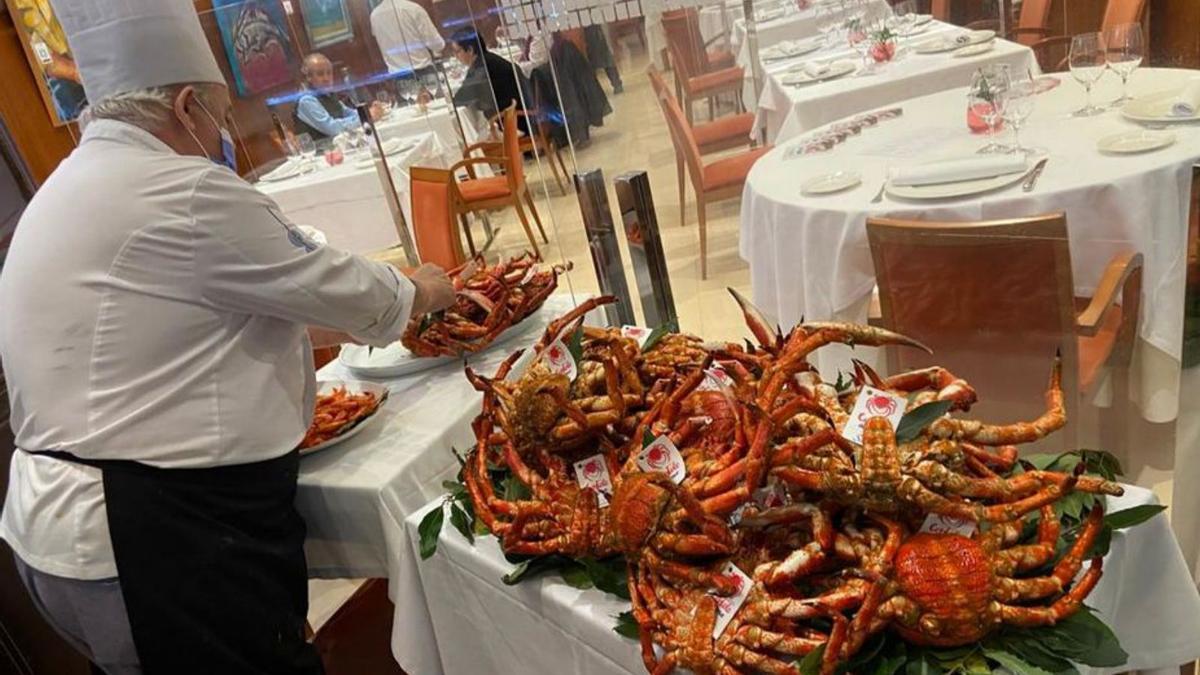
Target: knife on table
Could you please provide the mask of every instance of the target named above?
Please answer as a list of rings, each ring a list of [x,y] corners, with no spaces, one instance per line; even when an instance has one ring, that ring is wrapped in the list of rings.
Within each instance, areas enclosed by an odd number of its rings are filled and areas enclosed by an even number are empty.
[[[1048,162],[1048,158],[1043,158],[1037,163],[1024,182],[1022,188],[1024,192],[1032,192],[1045,167]]]

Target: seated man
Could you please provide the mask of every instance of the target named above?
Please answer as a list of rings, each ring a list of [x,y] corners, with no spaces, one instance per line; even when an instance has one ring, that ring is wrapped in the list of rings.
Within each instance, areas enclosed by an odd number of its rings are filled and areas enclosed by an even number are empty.
[[[333,84],[333,67],[329,59],[321,53],[313,53],[306,58],[301,69],[306,89],[297,102],[293,115],[296,134],[308,134],[317,143],[327,142],[338,134],[358,127],[360,122],[356,111],[343,103],[335,93],[328,91]],[[370,114],[372,120],[377,120],[382,113],[382,107],[377,102],[372,104]]]

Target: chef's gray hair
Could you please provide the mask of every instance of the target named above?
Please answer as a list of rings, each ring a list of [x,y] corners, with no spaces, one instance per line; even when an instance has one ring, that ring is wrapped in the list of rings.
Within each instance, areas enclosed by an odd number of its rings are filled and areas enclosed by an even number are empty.
[[[157,131],[167,124],[171,117],[174,100],[182,88],[188,85],[181,84],[161,87],[144,88],[113,95],[89,106],[80,117],[83,126],[94,119],[109,119],[125,122],[150,131]],[[206,106],[210,106],[219,85],[208,83],[198,83],[193,85],[197,91],[197,95]]]

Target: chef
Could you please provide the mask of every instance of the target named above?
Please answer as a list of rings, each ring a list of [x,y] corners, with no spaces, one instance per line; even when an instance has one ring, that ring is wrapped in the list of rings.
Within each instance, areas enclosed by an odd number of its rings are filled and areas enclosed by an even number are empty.
[[[296,448],[310,420],[315,392],[309,325],[380,347],[399,338],[410,316],[447,307],[454,295],[443,271],[423,266],[408,279],[394,268],[315,244],[282,215],[272,201],[239,178],[230,130],[230,97],[190,0],[51,0],[77,61],[91,109],[80,144],[37,192],[20,221],[0,279],[0,354],[7,377],[16,445],[0,533],[16,553],[18,570],[35,604],[62,635],[108,674],[319,674],[322,665],[303,636],[307,606],[304,525],[294,506],[298,464]]]

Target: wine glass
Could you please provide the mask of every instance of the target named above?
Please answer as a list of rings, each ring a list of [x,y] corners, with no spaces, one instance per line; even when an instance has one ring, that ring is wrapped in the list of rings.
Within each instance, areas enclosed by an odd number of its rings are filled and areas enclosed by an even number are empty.
[[[1034,110],[1037,93],[1037,87],[1031,72],[1027,71],[1021,73],[1011,74],[1002,114],[1004,122],[1014,130],[1014,147],[1008,151],[1015,154],[1019,153],[1029,156],[1038,153],[1035,149],[1022,147],[1020,136],[1021,129]]]
[[[1127,81],[1143,61],[1145,52],[1142,27],[1140,23],[1135,22],[1114,25],[1104,31],[1103,38],[1107,65],[1122,79],[1122,95],[1112,103],[1114,107],[1131,100],[1127,92]]]
[[[978,152],[982,154],[1006,152],[1008,149],[994,141],[994,135],[999,122],[1003,119],[1006,101],[1011,82],[1008,64],[990,64],[977,70],[973,77],[968,96],[970,107],[986,125],[988,141]]]
[[[307,170],[312,167],[312,162],[315,158],[317,150],[316,145],[310,134],[302,133],[296,137],[298,150]]]
[[[1084,86],[1086,94],[1086,105],[1072,114],[1077,117],[1094,116],[1105,111],[1101,108],[1093,105],[1091,96],[1092,88],[1103,74],[1106,67],[1106,62],[1103,38],[1099,32],[1090,32],[1077,35],[1072,38],[1069,55],[1069,66],[1072,77]]]

